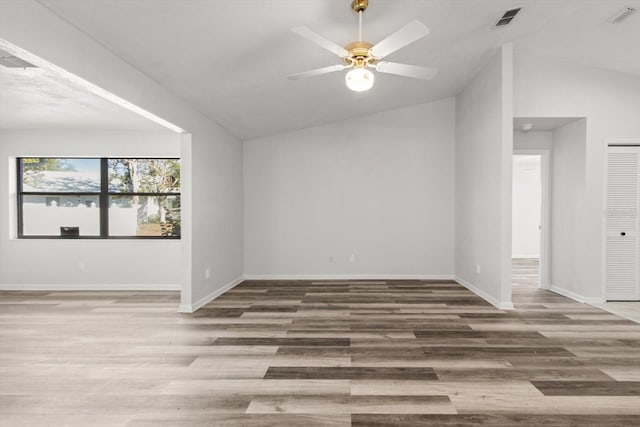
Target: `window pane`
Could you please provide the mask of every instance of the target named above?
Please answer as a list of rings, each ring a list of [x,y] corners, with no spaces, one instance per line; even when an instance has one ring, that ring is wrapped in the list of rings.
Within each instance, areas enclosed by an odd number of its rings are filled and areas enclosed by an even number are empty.
[[[108,180],[110,192],[145,193],[175,193],[180,192],[180,161],[177,159],[108,159]]]
[[[180,236],[180,196],[110,196],[109,214],[109,234],[113,236]]]
[[[39,196],[24,195],[23,200],[23,213],[24,235],[63,236],[62,227],[79,227],[79,236],[98,236],[100,232],[99,196],[77,196],[45,195]]]
[[[100,159],[50,158],[22,158],[23,175],[22,179],[23,191],[28,192],[100,192]]]

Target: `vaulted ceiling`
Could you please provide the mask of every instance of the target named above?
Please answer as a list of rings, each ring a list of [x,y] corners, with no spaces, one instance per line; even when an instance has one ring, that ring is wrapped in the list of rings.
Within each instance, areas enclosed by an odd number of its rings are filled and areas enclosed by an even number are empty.
[[[640,6],[639,0],[372,0],[364,16],[364,38],[374,44],[415,18],[431,28],[431,35],[390,56],[391,61],[438,67],[441,71],[435,79],[427,81],[377,74],[374,89],[364,93],[353,93],[344,86],[344,71],[298,81],[287,80],[288,74],[338,63],[336,57],[291,32],[292,27],[304,25],[343,46],[357,38],[357,15],[349,9],[350,0],[107,0],[40,0],[43,4],[143,72],[163,85],[239,137],[245,139],[328,123],[361,115],[436,100],[456,94],[501,44],[514,41],[516,49],[629,73],[640,74],[640,56],[637,52],[640,39],[640,12],[617,26],[605,21],[623,6]],[[524,7],[511,25],[501,30],[492,30],[492,25],[506,10],[518,6]]]

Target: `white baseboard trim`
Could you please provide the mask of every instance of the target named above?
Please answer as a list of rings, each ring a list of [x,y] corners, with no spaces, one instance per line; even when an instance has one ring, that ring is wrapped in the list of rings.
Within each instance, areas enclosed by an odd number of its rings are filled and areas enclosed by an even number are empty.
[[[455,276],[454,280],[455,280],[462,285],[474,293],[493,305],[497,308],[503,310],[513,310],[514,308],[512,302],[503,302],[499,301],[485,292],[478,288],[474,285],[459,277]]]
[[[214,291],[192,304],[181,304],[178,309],[178,313],[192,313],[218,297],[234,287],[246,279],[244,276],[239,276],[239,277],[228,283],[221,288]]]
[[[180,291],[180,284],[0,284],[0,291]]]
[[[602,303],[606,301],[603,297],[586,297],[578,294],[574,292],[554,285],[551,285],[549,289],[553,292],[572,299],[581,303],[586,303],[591,304],[598,303]]]
[[[513,257],[511,258],[518,259],[540,259],[540,254],[516,254],[511,256]]]
[[[357,275],[245,275],[245,280],[331,280],[454,280],[454,275],[377,275],[373,274],[367,275],[359,274]]]

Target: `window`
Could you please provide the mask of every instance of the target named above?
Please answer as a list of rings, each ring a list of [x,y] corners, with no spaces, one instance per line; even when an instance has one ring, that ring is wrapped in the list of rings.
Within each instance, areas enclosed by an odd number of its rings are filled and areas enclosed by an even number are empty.
[[[160,239],[180,237],[180,159],[134,158],[18,158],[18,237],[23,238],[142,238]]]

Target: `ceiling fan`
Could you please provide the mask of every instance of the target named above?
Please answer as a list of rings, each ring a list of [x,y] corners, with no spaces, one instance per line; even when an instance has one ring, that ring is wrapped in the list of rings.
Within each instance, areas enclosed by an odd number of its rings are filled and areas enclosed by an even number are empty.
[[[395,63],[380,60],[429,34],[429,30],[425,24],[416,20],[411,22],[375,45],[362,40],[362,16],[368,5],[368,0],[353,0],[350,7],[359,15],[358,40],[343,47],[327,39],[304,26],[293,28],[292,31],[340,57],[343,63],[307,71],[287,76],[293,80],[316,76],[347,69],[351,69],[345,76],[347,88],[359,92],[368,90],[374,85],[374,74],[367,68],[374,68],[377,72],[421,79],[431,79],[438,73],[435,68]]]

